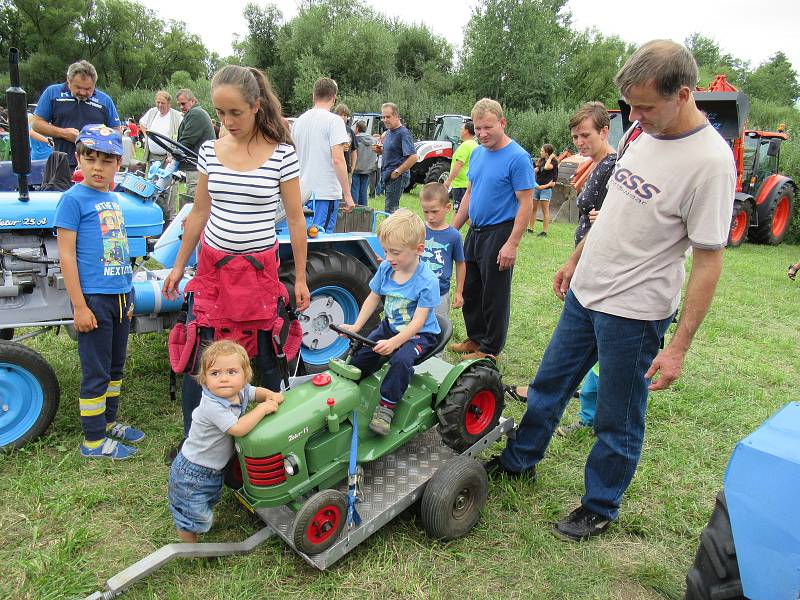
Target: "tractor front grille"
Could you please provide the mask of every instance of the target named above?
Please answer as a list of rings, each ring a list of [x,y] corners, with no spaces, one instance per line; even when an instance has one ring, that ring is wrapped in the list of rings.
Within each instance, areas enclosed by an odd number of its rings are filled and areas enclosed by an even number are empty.
[[[259,458],[245,457],[244,459],[247,475],[251,485],[258,487],[267,487],[277,485],[286,481],[286,477],[284,463],[284,457],[281,453]]]

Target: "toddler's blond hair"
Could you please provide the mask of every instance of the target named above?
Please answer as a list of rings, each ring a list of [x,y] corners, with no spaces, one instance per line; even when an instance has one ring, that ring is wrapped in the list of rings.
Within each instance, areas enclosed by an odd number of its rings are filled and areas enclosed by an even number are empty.
[[[196,378],[200,385],[205,386],[206,384],[208,371],[212,368],[215,361],[221,357],[235,355],[240,359],[241,364],[247,383],[251,381],[253,373],[249,357],[244,347],[234,341],[228,340],[221,340],[211,343],[203,352],[199,371]]]
[[[421,218],[416,214],[408,209],[402,208],[395,212],[380,224],[378,231],[378,238],[381,244],[385,246],[400,246],[415,249],[420,244],[424,244],[425,240],[425,225]]]

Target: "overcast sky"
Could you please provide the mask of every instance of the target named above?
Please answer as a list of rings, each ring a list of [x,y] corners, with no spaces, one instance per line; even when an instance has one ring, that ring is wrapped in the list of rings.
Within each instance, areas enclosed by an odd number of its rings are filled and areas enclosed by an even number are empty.
[[[780,49],[786,54],[796,70],[800,70],[800,36],[797,32],[800,21],[800,0],[730,0],[722,1],[700,0],[671,0],[667,2],[655,2],[644,0],[569,0],[569,7],[573,16],[573,26],[578,29],[594,27],[606,35],[616,34],[629,42],[640,43],[655,38],[670,38],[681,42],[693,32],[697,31],[716,40],[724,52],[758,65]],[[223,56],[231,55],[231,44],[235,34],[246,35],[247,29],[242,13],[248,0],[195,0],[191,2],[172,2],[161,0],[139,0],[164,19],[184,20],[191,32],[200,35],[207,47]],[[463,31],[477,0],[366,0],[378,11],[410,23],[421,22],[456,46],[462,43]],[[298,14],[296,0],[270,0],[280,8],[287,20]],[[268,3],[262,0],[257,3],[263,5]]]

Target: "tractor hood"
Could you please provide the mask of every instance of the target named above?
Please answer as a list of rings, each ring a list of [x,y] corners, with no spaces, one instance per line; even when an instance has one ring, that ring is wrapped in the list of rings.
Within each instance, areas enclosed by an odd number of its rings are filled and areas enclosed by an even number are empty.
[[[448,158],[452,158],[453,150],[453,143],[446,141],[422,141],[416,143],[415,146],[418,158],[418,162],[428,159],[441,157]]]

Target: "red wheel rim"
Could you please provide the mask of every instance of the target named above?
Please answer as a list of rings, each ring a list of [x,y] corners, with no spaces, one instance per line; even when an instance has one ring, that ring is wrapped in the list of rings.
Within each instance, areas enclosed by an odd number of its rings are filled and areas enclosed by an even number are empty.
[[[745,233],[747,225],[747,213],[743,210],[738,212],[735,218],[731,233],[731,240],[733,243],[737,243],[741,240]]]
[[[771,228],[773,236],[780,237],[784,232],[789,216],[790,202],[788,197],[784,195],[778,202],[773,215],[772,226]]]
[[[482,433],[492,421],[496,406],[496,402],[495,395],[489,390],[482,390],[474,396],[467,407],[465,419],[465,429],[469,435],[476,435]]]
[[[313,544],[320,544],[326,541],[336,532],[341,519],[341,511],[339,507],[331,504],[323,507],[316,513],[306,529],[306,537],[307,541]]]

